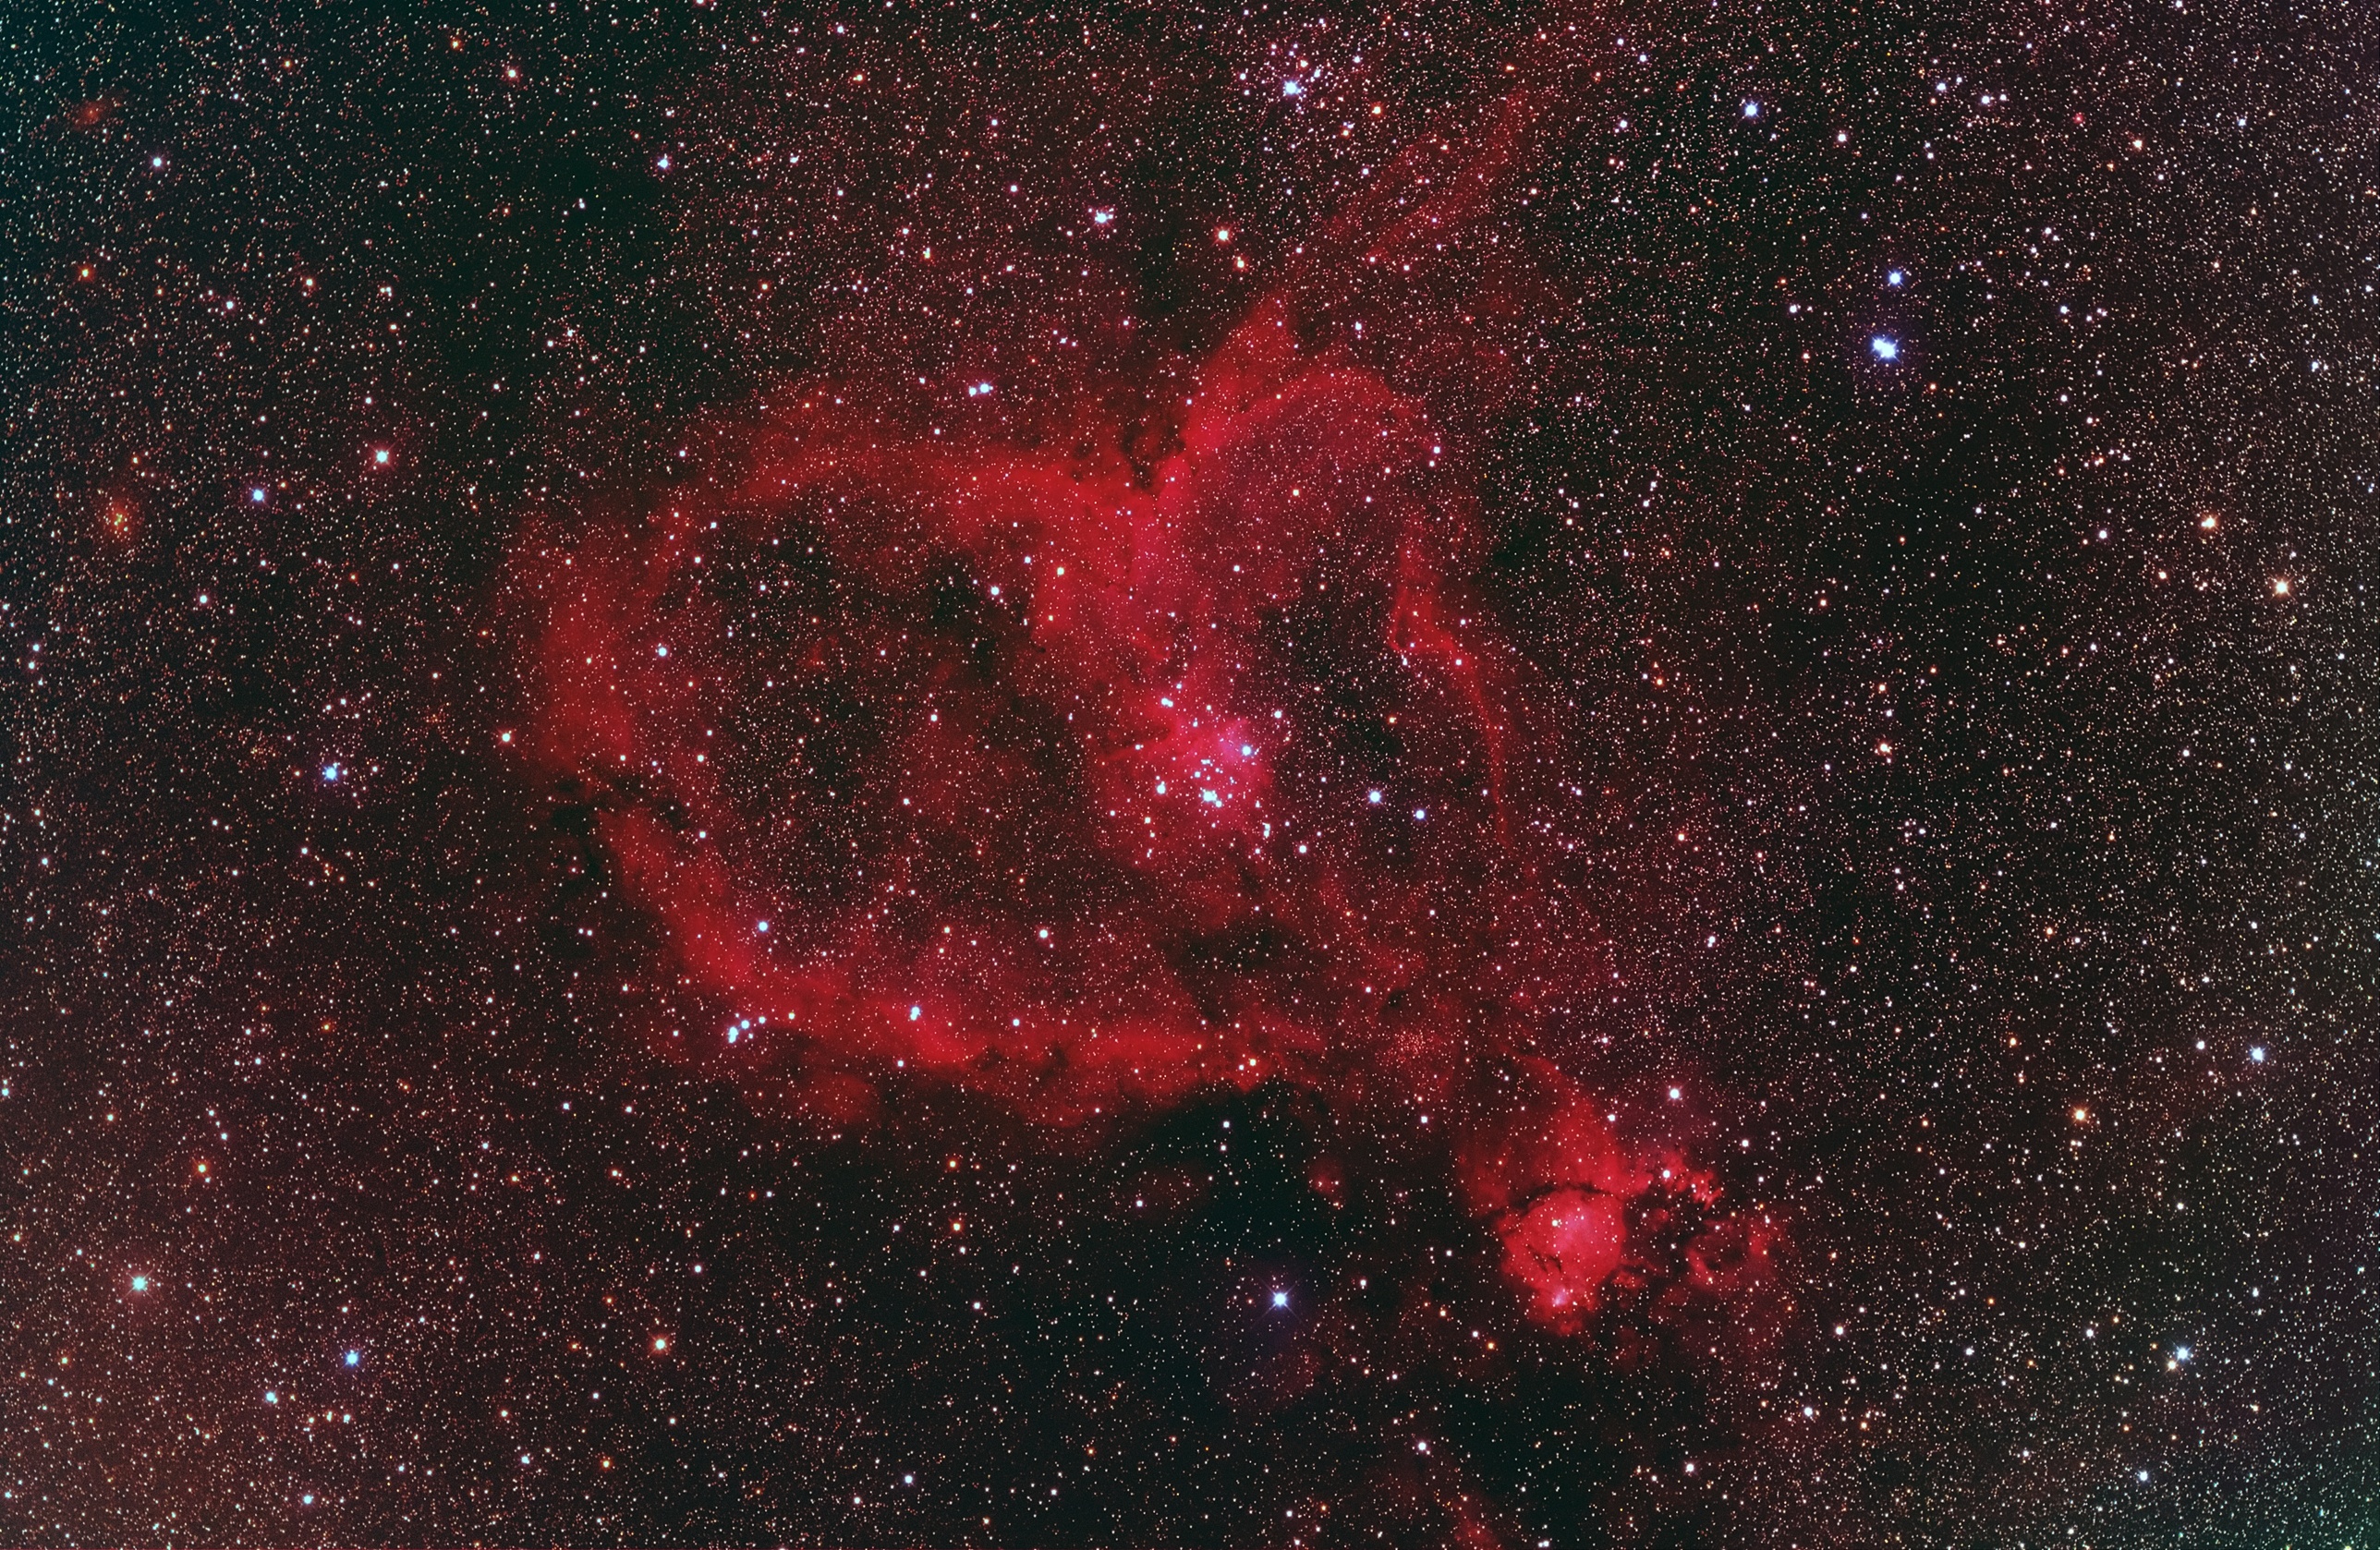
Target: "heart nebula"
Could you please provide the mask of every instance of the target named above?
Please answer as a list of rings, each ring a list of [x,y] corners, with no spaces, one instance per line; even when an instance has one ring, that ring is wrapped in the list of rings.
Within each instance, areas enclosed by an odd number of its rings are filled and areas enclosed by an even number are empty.
[[[1584,902],[1565,841],[1591,820],[1550,687],[1500,629],[1478,585],[1487,538],[1471,433],[1451,424],[1515,389],[1479,297],[1455,301],[1413,276],[1475,222],[1549,109],[1544,87],[1510,96],[1469,152],[1424,147],[1299,251],[1283,279],[1128,426],[1090,406],[1025,430],[978,407],[986,389],[891,391],[865,373],[812,382],[737,434],[717,474],[662,499],[642,521],[573,536],[534,529],[515,557],[515,597],[526,599],[528,757],[585,795],[616,890],[655,925],[681,999],[718,1021],[664,1030],[677,1057],[733,1072],[756,1099],[851,1120],[874,1108],[888,1079],[955,1083],[1054,1127],[1166,1105],[1217,1084],[1296,1084],[1339,1104],[1402,1108],[1454,1148],[1456,1188],[1504,1239],[1507,1272],[1543,1321],[1573,1329],[1666,1234],[1680,1283],[1738,1292],[1764,1277],[1770,1229],[1718,1212],[1715,1182],[1660,1143],[1623,1143],[1587,1088],[1548,1058],[1549,1004],[1589,1005],[1618,975],[1612,943]],[[1344,313],[1393,282],[1404,327],[1393,374]]]

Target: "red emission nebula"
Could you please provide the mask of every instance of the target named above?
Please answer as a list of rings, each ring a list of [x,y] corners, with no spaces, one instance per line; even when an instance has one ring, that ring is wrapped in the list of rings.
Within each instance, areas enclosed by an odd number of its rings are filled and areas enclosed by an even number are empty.
[[[1446,1132],[1463,1204],[1501,1236],[1506,1273],[1538,1320],[1579,1330],[1609,1288],[1657,1279],[1648,1245],[1667,1241],[1666,1296],[1752,1298],[1768,1279],[1774,1229],[1758,1211],[1735,1211],[1680,1146],[1621,1136],[1595,1091],[1541,1053],[1545,999],[1611,984],[1616,949],[1581,903],[1560,839],[1579,807],[1550,694],[1479,596],[1484,522],[1469,430],[1524,388],[1498,319],[1543,306],[1542,281],[1516,256],[1443,277],[1436,262],[1509,188],[1588,84],[1573,70],[1532,79],[1500,101],[1467,144],[1421,144],[1296,250],[1220,343],[1146,390],[1144,424],[1111,423],[1101,394],[1029,432],[972,402],[999,393],[877,369],[809,381],[731,437],[728,471],[607,529],[530,532],[515,560],[531,711],[519,745],[543,775],[587,793],[614,889],[652,921],[667,975],[713,1021],[653,1029],[672,1056],[733,1075],[755,1101],[848,1120],[868,1112],[887,1079],[940,1081],[991,1096],[1048,1127],[1148,1109],[1219,1085],[1281,1081]]]

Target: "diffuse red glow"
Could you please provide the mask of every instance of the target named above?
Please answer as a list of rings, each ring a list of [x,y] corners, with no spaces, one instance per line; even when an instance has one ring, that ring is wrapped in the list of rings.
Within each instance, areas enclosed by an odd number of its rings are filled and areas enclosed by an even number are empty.
[[[1445,442],[1418,407],[1351,362],[1302,362],[1283,341],[1232,384],[1206,385],[1175,452],[1142,480],[1119,452],[1056,463],[996,446],[886,440],[822,415],[763,439],[744,490],[720,512],[686,507],[628,557],[579,549],[535,583],[549,600],[535,751],[624,796],[601,819],[627,893],[655,908],[686,972],[704,988],[856,1060],[950,1072],[1060,1121],[1128,1097],[1162,1100],[1210,1082],[1317,1077],[1331,1060],[1474,1022],[1523,964],[1491,970],[1484,938],[1535,913],[1510,844],[1504,745],[1515,715],[1514,669],[1450,580],[1475,540],[1474,497],[1443,468]],[[698,560],[763,543],[792,514],[814,517],[831,547],[842,607],[795,635],[746,647],[699,580]],[[797,758],[813,739],[866,745],[848,782],[754,769],[747,741],[756,714],[793,726]],[[880,881],[822,913],[793,854],[848,828],[844,870]],[[1318,720],[1395,728],[1395,748],[1366,760],[1336,748]],[[965,613],[944,619],[955,577]]]
[[[1388,272],[1411,291],[1415,262],[1477,223],[1556,100],[1542,82],[1507,97],[1472,152],[1415,151],[1330,227],[1190,375],[1154,454],[1088,410],[1063,436],[1005,442],[922,392],[913,403],[821,383],[749,435],[715,498],[677,498],[642,529],[525,543],[515,578],[533,619],[528,756],[589,792],[620,890],[657,923],[681,985],[731,1013],[726,1030],[683,1030],[689,1059],[734,1066],[753,1092],[830,1112],[866,1108],[883,1076],[908,1071],[995,1095],[1049,1125],[1278,1078],[1348,1103],[1403,1103],[1445,1116],[1469,1208],[1498,1222],[1511,1275],[1544,1321],[1572,1329],[1639,1258],[1631,1238],[1666,1212],[1714,1217],[1713,1183],[1677,1156],[1632,1151],[1575,1080],[1519,1052],[1548,993],[1612,979],[1612,949],[1564,882],[1560,723],[1472,586],[1484,545],[1476,478],[1435,396],[1478,407],[1510,386],[1510,358],[1457,307],[1403,310],[1449,320],[1405,341],[1428,381],[1395,383],[1329,310]],[[1687,1252],[1694,1277],[1718,1290],[1759,1278],[1767,1242],[1721,1220]]]

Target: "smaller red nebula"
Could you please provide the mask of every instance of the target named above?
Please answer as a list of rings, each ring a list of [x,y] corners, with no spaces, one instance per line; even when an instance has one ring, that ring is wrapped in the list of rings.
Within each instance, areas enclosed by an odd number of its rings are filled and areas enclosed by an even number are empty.
[[[1459,1159],[1458,1181],[1474,1213],[1491,1217],[1504,1247],[1503,1272],[1530,1297],[1531,1315],[1558,1329],[1576,1333],[1597,1309],[1603,1289],[1618,1280],[1635,1288],[1663,1278],[1645,1241],[1679,1229],[1684,1212],[1710,1217],[1720,1201],[1716,1181],[1673,1148],[1626,1145],[1589,1089],[1547,1060],[1516,1060],[1498,1123],[1475,1128]],[[1732,1217],[1720,1217],[1693,1232],[1683,1252],[1684,1282],[1716,1296],[1757,1290],[1764,1280],[1745,1244],[1756,1241],[1756,1256],[1765,1265],[1767,1229],[1749,1240]]]

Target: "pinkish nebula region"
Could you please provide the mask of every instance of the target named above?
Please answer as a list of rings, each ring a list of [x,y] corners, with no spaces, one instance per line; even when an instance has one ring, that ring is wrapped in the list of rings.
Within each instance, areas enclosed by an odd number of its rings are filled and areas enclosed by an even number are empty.
[[[1486,548],[1475,454],[1432,400],[1492,414],[1514,348],[1462,309],[1506,310],[1504,297],[1451,299],[1432,260],[1504,196],[1526,127],[1566,104],[1526,90],[1492,110],[1478,146],[1430,145],[1385,169],[1199,358],[1161,363],[1181,394],[1148,394],[1140,424],[1056,403],[1046,423],[1014,423],[892,363],[892,383],[806,381],[751,425],[723,432],[731,469],[637,521],[569,536],[532,528],[515,585],[534,609],[526,752],[590,793],[603,860],[665,942],[670,1057],[732,1076],[759,1104],[864,1122],[896,1072],[992,1095],[1039,1125],[1068,1126],[1273,1081],[1440,1127],[1464,1205],[1494,1221],[1506,1270],[1537,1318],[1575,1332],[1610,1278],[1648,1273],[1631,1234],[1685,1234],[1693,1284],[1734,1294],[1765,1286],[1771,1217],[1713,1217],[1719,1191],[1658,1132],[1622,1140],[1597,1096],[1553,1060],[1565,1009],[1590,1022],[1626,959],[1572,878],[1583,798],[1544,684],[1502,634],[1475,578]],[[1364,344],[1360,319],[1393,305],[1415,321]]]
[[[536,8],[230,4],[166,18],[87,6],[0,18],[0,1540],[7,1543],[1684,1547],[2341,1545],[2379,1533],[2373,986],[2380,981],[2374,438],[2380,120],[2369,15],[2346,6],[2251,18],[2190,1],[1341,6],[578,0]]]

